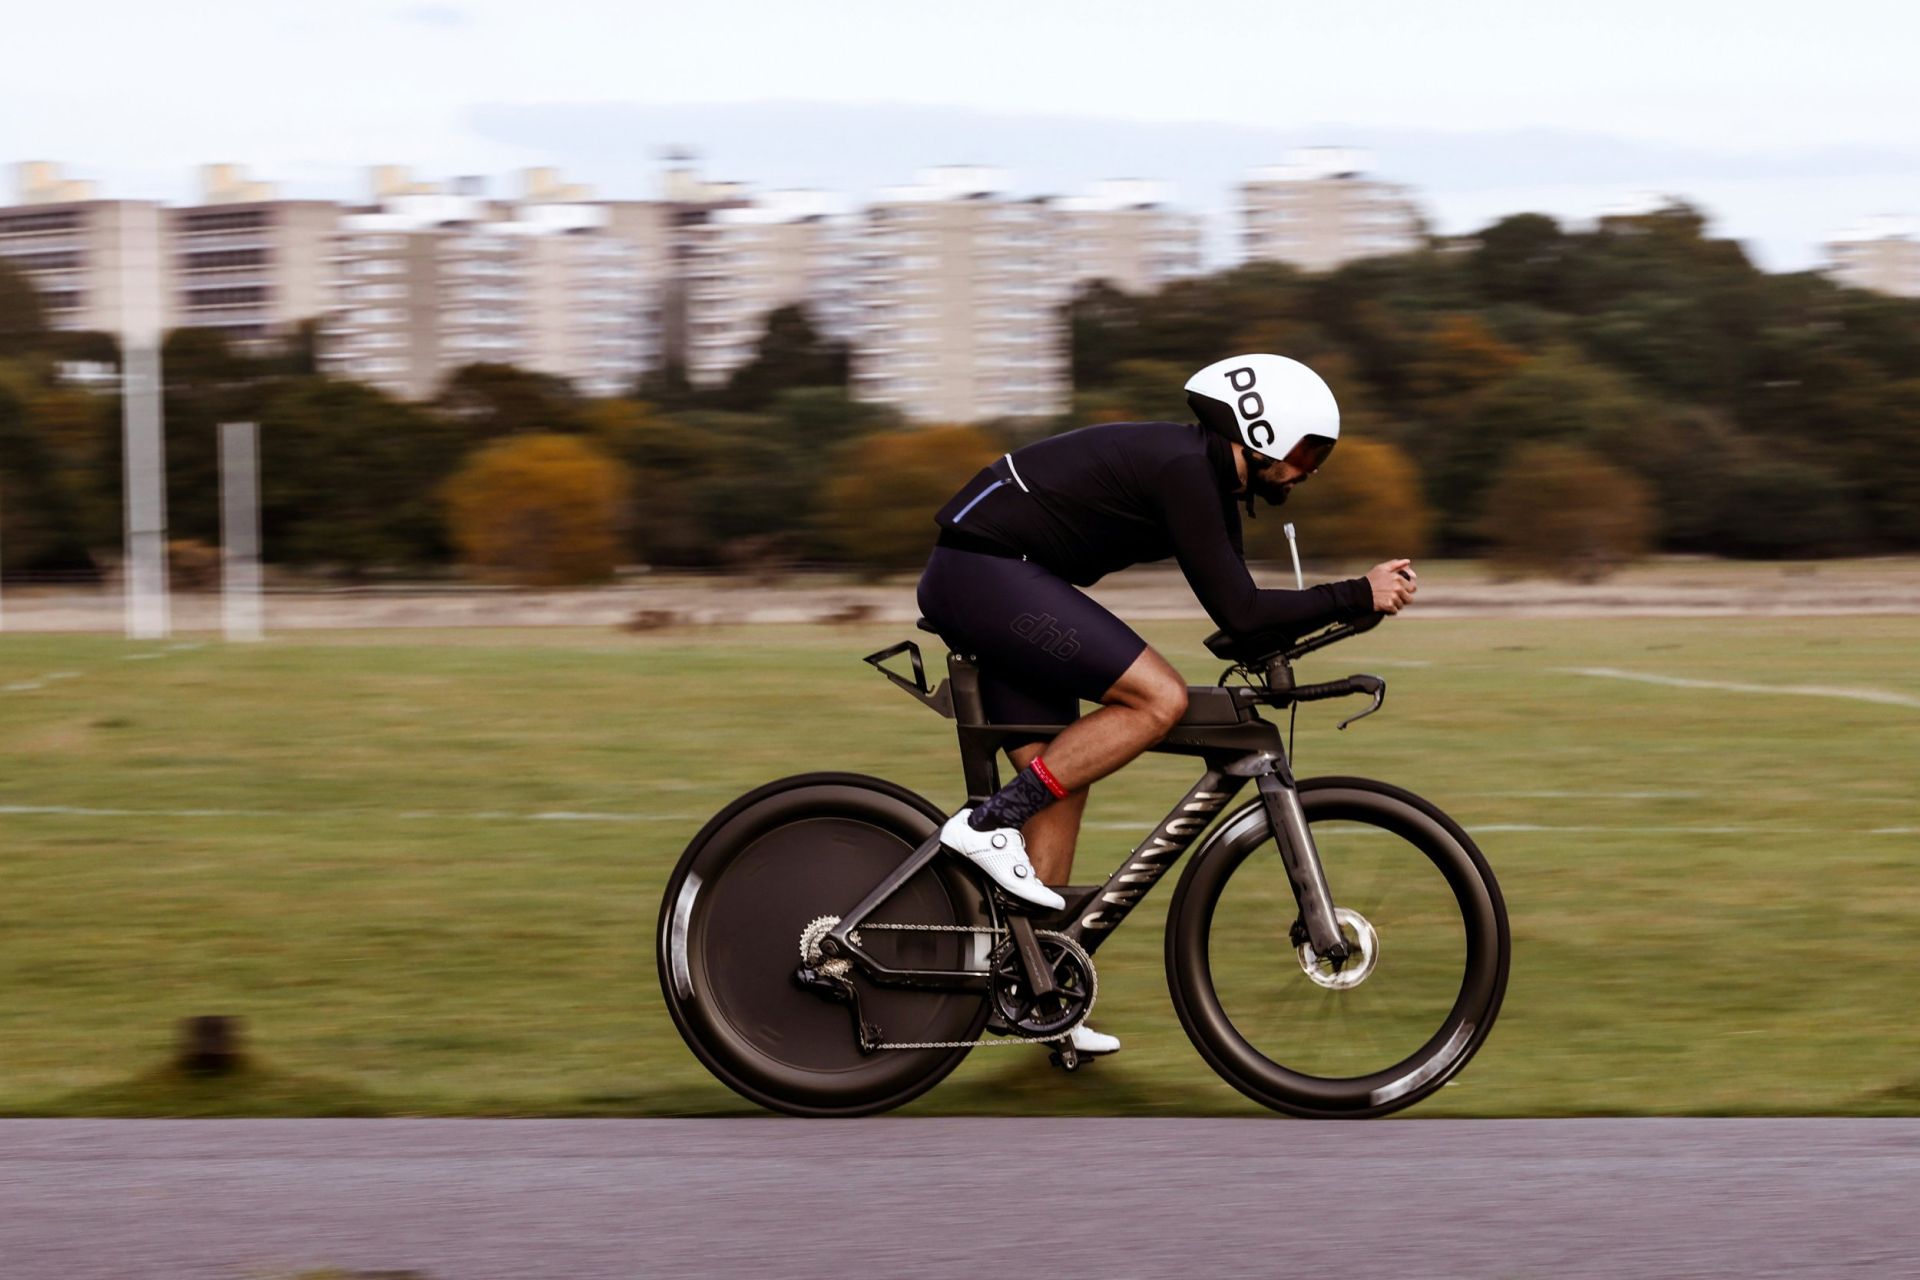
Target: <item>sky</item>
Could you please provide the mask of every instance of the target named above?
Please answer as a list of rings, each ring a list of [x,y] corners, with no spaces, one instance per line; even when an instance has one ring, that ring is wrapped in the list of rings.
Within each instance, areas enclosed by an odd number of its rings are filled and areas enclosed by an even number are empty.
[[[1537,210],[1576,220],[1649,192],[1692,199],[1771,270],[1816,266],[1822,239],[1868,215],[1920,212],[1920,5],[1833,0],[1818,5],[1629,0],[1581,6],[1498,0],[1404,2],[978,0],[941,6],[905,0],[332,0],[179,0],[174,5],[99,1],[0,7],[9,70],[0,80],[0,162],[53,158],[113,196],[190,199],[199,163],[237,161],[290,196],[363,199],[369,164],[407,163],[424,179],[482,173],[504,194],[514,170],[549,163],[611,198],[655,195],[665,148],[691,147],[709,175],[764,187],[819,186],[861,197],[939,163],[1006,166],[1017,192],[1070,193],[1106,176],[1163,179],[1174,203],[1224,217],[1241,173],[1302,145],[1363,146],[1378,175],[1413,186],[1438,231],[1469,232],[1506,213]]]

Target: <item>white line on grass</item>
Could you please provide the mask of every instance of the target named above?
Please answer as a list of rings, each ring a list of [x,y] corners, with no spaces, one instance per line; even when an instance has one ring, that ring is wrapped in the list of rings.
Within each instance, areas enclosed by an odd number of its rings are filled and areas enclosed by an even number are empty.
[[[1482,798],[1553,799],[1637,800],[1690,799],[1703,797],[1704,792],[1688,790],[1658,791],[1623,791],[1541,790],[1491,791],[1470,793]]]
[[[1558,668],[1559,673],[1630,681],[1672,687],[1705,689],[1752,694],[1771,694],[1834,698],[1920,709],[1920,698],[1884,690],[1811,685],[1781,686],[1685,678],[1607,668]]]

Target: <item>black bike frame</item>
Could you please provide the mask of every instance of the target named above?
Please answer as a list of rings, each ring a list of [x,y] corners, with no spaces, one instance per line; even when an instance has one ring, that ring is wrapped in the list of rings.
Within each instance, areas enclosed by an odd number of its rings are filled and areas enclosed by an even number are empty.
[[[1260,689],[1190,685],[1187,715],[1151,752],[1200,757],[1206,771],[1101,887],[1091,892],[1067,888],[1068,908],[1041,924],[1066,933],[1091,954],[1132,911],[1250,779],[1256,783],[1284,863],[1307,937],[1317,954],[1343,960],[1349,950],[1335,920],[1333,903],[1301,805],[1277,724],[1259,718]],[[869,662],[918,700],[956,722],[964,775],[972,804],[998,790],[997,751],[1055,737],[1065,726],[989,724],[982,708],[977,669],[966,657],[949,653],[949,679],[928,689],[917,645],[909,641],[867,657]],[[976,971],[894,969],[872,958],[851,936],[886,901],[942,851],[937,833],[925,842],[842,919],[822,943],[825,953],[848,957],[877,985],[986,990],[989,975]],[[912,683],[881,665],[888,658],[910,651],[916,679]],[[1000,908],[989,894],[989,907],[998,922]]]

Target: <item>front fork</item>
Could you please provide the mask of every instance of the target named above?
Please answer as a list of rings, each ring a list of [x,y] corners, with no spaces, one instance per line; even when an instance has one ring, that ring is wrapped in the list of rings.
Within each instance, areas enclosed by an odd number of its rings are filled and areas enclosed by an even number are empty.
[[[1294,782],[1283,766],[1256,775],[1257,786],[1299,910],[1299,922],[1315,954],[1331,962],[1337,969],[1351,954],[1351,948],[1338,925],[1328,883]]]

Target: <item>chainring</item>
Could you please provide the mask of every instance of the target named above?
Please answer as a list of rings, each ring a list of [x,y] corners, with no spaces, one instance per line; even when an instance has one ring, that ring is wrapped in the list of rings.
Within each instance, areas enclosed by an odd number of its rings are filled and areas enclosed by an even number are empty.
[[[995,1011],[1016,1037],[1028,1040],[1054,1040],[1072,1031],[1088,1017],[1097,995],[1097,974],[1090,956],[1079,943],[1065,934],[1038,929],[1034,935],[1045,961],[1052,969],[1057,990],[1044,996],[1033,997],[1027,989],[1026,974],[1012,937],[1005,938],[989,957],[993,975],[992,995]]]

